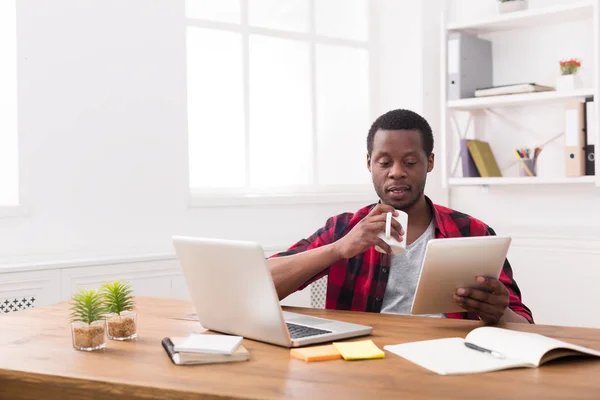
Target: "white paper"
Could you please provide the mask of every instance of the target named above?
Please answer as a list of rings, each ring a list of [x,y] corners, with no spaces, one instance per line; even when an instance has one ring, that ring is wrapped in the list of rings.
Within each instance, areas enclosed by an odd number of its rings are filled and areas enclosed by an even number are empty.
[[[174,346],[174,350],[178,352],[198,352],[216,354],[232,354],[242,342],[243,338],[239,336],[221,335],[211,334],[192,334],[179,344]]]
[[[566,117],[565,139],[565,145],[568,147],[575,147],[579,145],[579,115],[578,110],[575,109],[566,111],[565,119]]]
[[[404,358],[422,367],[441,375],[448,375],[463,374],[487,372],[520,366],[525,366],[522,361],[509,358],[501,359],[496,358],[486,353],[479,352],[468,348],[464,345],[465,340],[461,338],[447,338],[440,339],[407,343],[403,344],[384,346],[384,349]]]
[[[448,69],[447,71],[448,75],[457,74],[459,73],[460,66],[459,63],[459,39],[448,39],[447,54],[448,63],[447,67]]]
[[[384,349],[402,357],[422,367],[442,375],[465,374],[487,372],[510,368],[529,367],[537,367],[541,364],[541,360],[550,360],[558,357],[577,353],[600,357],[600,351],[561,341],[538,334],[493,327],[480,327],[470,332],[465,339],[455,337],[384,346]],[[466,341],[476,345],[502,354],[506,358],[497,358],[488,353],[474,350],[464,345]]]

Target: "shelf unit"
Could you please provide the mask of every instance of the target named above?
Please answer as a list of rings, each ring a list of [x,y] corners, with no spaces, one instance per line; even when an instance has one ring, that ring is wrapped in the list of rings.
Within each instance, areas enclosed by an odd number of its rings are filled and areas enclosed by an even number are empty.
[[[479,20],[446,24],[446,31],[460,31],[479,34],[503,31],[508,30],[525,28],[533,26],[549,25],[579,20],[587,18],[594,10],[595,3],[593,1],[573,2],[575,3],[526,10],[503,14],[489,18]]]
[[[495,96],[455,100],[446,102],[448,109],[457,110],[474,110],[491,108],[496,107],[501,107],[520,106],[530,104],[538,104],[569,101],[577,99],[583,99],[594,96],[595,92],[592,88],[585,88],[567,92],[554,91],[519,94]]]
[[[448,23],[445,15],[442,15],[441,54],[441,130],[442,138],[441,143],[443,160],[442,165],[442,183],[444,188],[465,186],[520,185],[584,184],[600,186],[600,170],[598,167],[596,176],[567,177],[559,176],[555,178],[547,177],[526,177],[468,178],[452,176],[452,167],[456,167],[457,155],[449,155],[449,143],[452,133],[448,127],[449,115],[455,111],[464,111],[476,113],[493,108],[526,107],[536,105],[563,103],[594,97],[600,92],[599,66],[600,62],[599,11],[599,0],[587,0],[573,3],[547,7],[535,8],[469,21],[463,21]],[[511,30],[552,25],[562,23],[589,19],[593,20],[593,84],[589,87],[568,92],[556,91],[518,94],[464,99],[447,101],[447,42],[449,34],[453,32],[463,32],[473,34],[486,34]],[[598,100],[595,100],[594,106],[597,130],[595,143],[600,143],[600,118]],[[454,156],[454,165],[450,165]]]
[[[593,184],[595,181],[595,176],[582,176],[580,177],[547,178],[539,177],[502,177],[480,178],[476,177],[460,178],[449,178],[449,186],[479,186],[502,185],[529,185],[578,184]]]

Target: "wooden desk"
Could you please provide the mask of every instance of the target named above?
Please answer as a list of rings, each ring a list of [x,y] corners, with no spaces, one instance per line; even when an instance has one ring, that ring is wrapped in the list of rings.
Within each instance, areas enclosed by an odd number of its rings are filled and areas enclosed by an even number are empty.
[[[134,342],[109,341],[106,350],[89,353],[72,349],[67,303],[0,315],[0,399],[114,399],[119,396],[144,399],[247,398],[375,399],[384,398],[439,399],[513,399],[520,398],[557,399],[600,398],[600,362],[596,360],[563,360],[535,369],[509,370],[485,374],[460,376],[439,376],[386,351],[385,359],[357,361],[340,360],[306,363],[289,357],[290,350],[245,339],[244,344],[251,353],[252,359],[246,362],[189,366],[174,366],[159,343],[164,336],[184,335],[198,330],[199,324],[188,319],[193,307],[188,301],[163,298],[138,298],[139,338]],[[419,340],[465,335],[480,324],[473,321],[445,320],[423,317],[415,317],[305,309],[293,309],[309,314],[372,325],[375,329],[371,339],[379,346]],[[513,324],[507,327],[536,332],[600,350],[600,330],[591,329]]]

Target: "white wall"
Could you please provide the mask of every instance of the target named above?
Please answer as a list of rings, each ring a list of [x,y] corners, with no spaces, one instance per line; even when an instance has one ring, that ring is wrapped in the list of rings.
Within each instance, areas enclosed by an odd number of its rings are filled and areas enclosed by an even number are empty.
[[[314,231],[332,214],[356,209],[365,204],[363,200],[350,204],[289,205],[238,207],[188,208],[186,114],[184,1],[104,0],[58,0],[50,2],[19,0],[18,5],[19,75],[21,180],[23,199],[31,212],[27,216],[0,220],[0,263],[11,264],[32,260],[47,261],[108,255],[171,252],[170,236],[174,233],[260,240],[267,248],[285,246]]]
[[[59,264],[67,260],[172,253],[171,234],[204,235],[260,241],[269,252],[286,247],[320,227],[330,215],[345,211],[354,211],[376,197],[343,203],[194,208],[188,207],[184,0],[127,0],[55,0],[51,2],[18,0],[18,48],[21,193],[29,212],[26,216],[0,219],[0,265]],[[373,117],[393,108],[410,108],[427,114],[418,82],[423,79],[420,70],[405,62],[406,58],[421,57],[421,24],[411,16],[413,12],[421,14],[420,7],[411,2],[377,0],[370,32],[381,40],[373,59],[381,60],[372,75],[378,78]],[[430,195],[441,193],[434,181],[427,189]]]
[[[597,304],[595,283],[600,279],[600,271],[597,267],[600,261],[600,216],[596,211],[600,196],[600,189],[590,185],[508,186],[492,186],[489,190],[473,187],[450,189],[449,206],[480,218],[501,234],[512,235],[513,241],[509,255],[517,281],[522,289],[525,303],[532,308],[537,322],[542,323],[600,327],[600,316],[595,312],[589,312],[591,305]],[[579,22],[485,36],[494,42],[494,84],[501,84],[531,81],[554,86],[558,68],[558,60],[564,57],[581,57],[584,64],[580,72],[585,85],[593,84],[591,44],[593,31],[591,23]],[[538,144],[562,131],[562,105],[498,111],[536,132],[515,128],[495,117],[485,117],[483,137],[490,142],[501,166],[508,165],[514,158],[511,153],[516,143],[526,146]],[[496,14],[496,1],[464,0],[448,1],[448,12],[451,20],[467,20]],[[559,138],[542,151],[539,162],[539,176],[550,176],[564,172],[563,138]],[[571,3],[558,0],[529,0],[530,8]],[[508,168],[505,173],[515,173],[514,169]]]

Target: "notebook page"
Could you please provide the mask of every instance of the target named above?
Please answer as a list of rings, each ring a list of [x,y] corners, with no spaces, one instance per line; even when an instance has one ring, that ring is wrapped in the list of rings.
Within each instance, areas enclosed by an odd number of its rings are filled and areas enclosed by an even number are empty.
[[[526,332],[522,332],[493,327],[483,327],[472,330],[467,336],[466,340],[486,348],[495,350],[503,354],[508,357],[521,359],[538,367],[543,355],[553,349],[562,347],[577,350],[584,350],[589,352],[591,350],[538,334]]]
[[[174,350],[178,352],[195,352],[202,353],[225,354],[232,354],[238,347],[244,339],[240,336],[213,334],[190,334],[186,339],[174,346]]]
[[[442,375],[448,375],[463,374],[487,372],[510,368],[521,367],[528,366],[519,360],[511,359],[498,359],[486,353],[479,352],[465,347],[463,338],[446,338],[440,339],[430,340],[385,346],[384,349],[408,360],[424,368]]]

